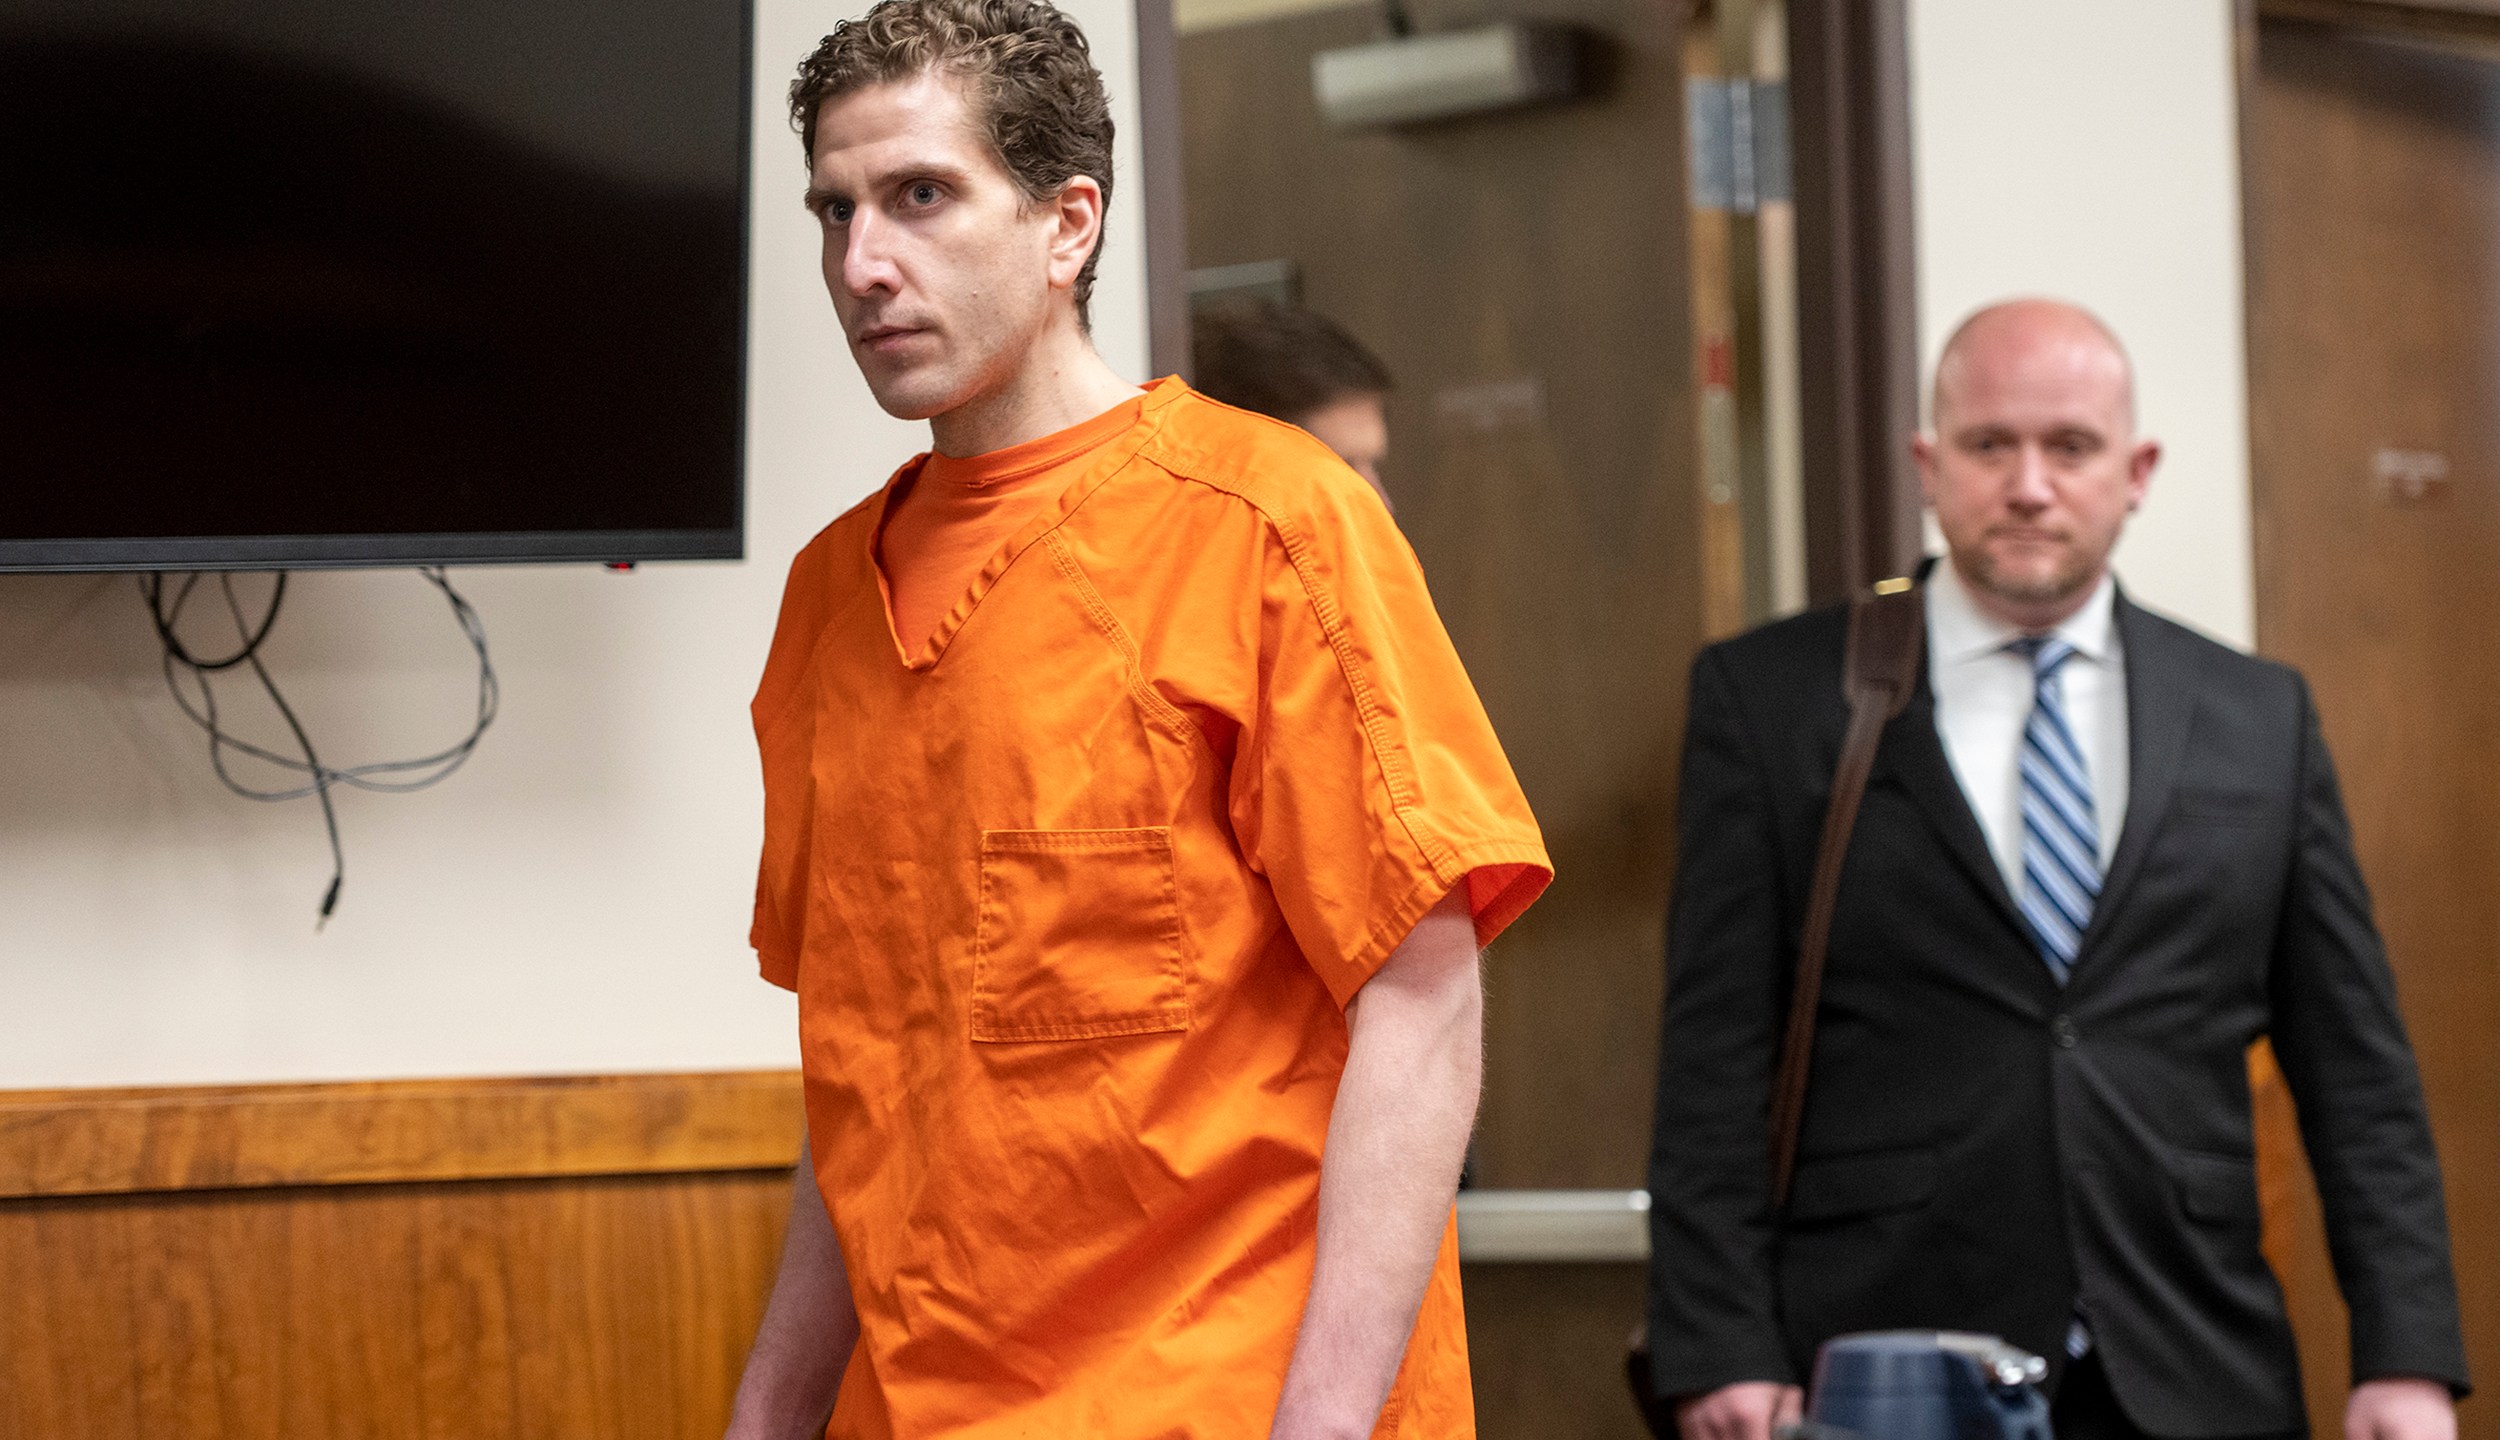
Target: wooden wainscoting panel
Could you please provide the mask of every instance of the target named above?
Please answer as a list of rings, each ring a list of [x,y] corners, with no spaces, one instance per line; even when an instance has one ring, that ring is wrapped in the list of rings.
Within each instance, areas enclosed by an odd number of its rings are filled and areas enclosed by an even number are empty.
[[[713,1073],[416,1080],[321,1084],[0,1092],[0,1197],[296,1185],[699,1171],[787,1166],[795,1159],[802,1118],[799,1079],[793,1070]]]
[[[1646,1264],[1546,1264],[1482,1263],[1467,1266],[1463,1280],[1479,1433],[1492,1440],[1547,1436],[1586,1440],[1641,1440],[1646,1432],[1623,1372],[1630,1328],[1641,1312],[1646,1282]]]
[[[97,1221],[40,1205],[0,1203],[0,1435],[36,1437],[48,1435],[114,1437],[140,1435],[137,1326],[128,1295],[140,1266],[132,1253],[130,1231],[117,1214]]]
[[[24,1094],[1,1098],[0,1165],[22,1194],[0,1200],[0,1435],[10,1440],[288,1440],[523,1440],[524,1436],[717,1437],[772,1280],[799,1138],[793,1075],[286,1088],[256,1106],[247,1092],[73,1095],[61,1115],[40,1119]],[[448,1175],[535,1167],[522,1178],[271,1185],[270,1172],[378,1174],[385,1165]],[[476,1126],[499,1107],[557,1138],[501,1135]],[[272,1117],[311,1117],[291,1155],[264,1128]],[[53,1147],[81,1133],[107,1140],[65,1163]],[[24,1195],[30,1176],[102,1193]],[[147,1136],[173,1137],[173,1154],[150,1152]],[[160,1189],[173,1176],[205,1188]]]

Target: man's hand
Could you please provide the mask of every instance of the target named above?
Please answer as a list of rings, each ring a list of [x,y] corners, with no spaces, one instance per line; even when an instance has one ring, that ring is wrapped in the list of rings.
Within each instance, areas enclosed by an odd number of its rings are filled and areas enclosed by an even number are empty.
[[[1682,1440],[1769,1440],[1776,1426],[1801,1420],[1803,1397],[1800,1387],[1764,1381],[1737,1382],[1677,1403],[1677,1424]]]
[[[2447,1386],[2441,1382],[2411,1377],[2391,1377],[2366,1381],[2352,1390],[2344,1422],[2345,1440],[2455,1440],[2457,1429],[2453,1400]]]

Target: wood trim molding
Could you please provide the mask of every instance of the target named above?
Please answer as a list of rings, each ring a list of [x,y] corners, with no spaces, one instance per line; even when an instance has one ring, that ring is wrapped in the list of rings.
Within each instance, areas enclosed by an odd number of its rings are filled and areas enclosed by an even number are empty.
[[[804,1121],[797,1071],[419,1080],[314,1084],[0,1092],[0,1199],[168,1191],[626,1174],[787,1169],[795,1162]]]
[[[2300,20],[2398,32],[2411,32],[2488,39],[2500,32],[2500,0],[2256,0],[2255,8],[2264,18]]]
[[[1140,177],[1134,188],[1142,194],[1150,374],[1192,377],[1190,317],[1188,305],[1184,175],[1178,49],[1173,0],[1134,0],[1140,134]]]

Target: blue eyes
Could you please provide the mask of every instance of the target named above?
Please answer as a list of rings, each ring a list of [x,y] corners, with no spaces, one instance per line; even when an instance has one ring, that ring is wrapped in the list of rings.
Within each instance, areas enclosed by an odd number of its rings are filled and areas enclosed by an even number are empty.
[[[928,182],[918,182],[906,188],[903,198],[909,208],[925,209],[934,206],[945,197],[941,186]],[[846,226],[854,217],[857,207],[855,203],[847,200],[829,200],[822,205],[820,213],[824,223],[831,226]]]

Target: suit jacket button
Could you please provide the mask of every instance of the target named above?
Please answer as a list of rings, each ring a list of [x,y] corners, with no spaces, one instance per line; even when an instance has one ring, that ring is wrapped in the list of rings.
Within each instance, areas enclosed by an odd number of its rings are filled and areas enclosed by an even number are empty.
[[[2077,1045],[2080,1037],[2076,1026],[2068,1016],[2061,1014],[2053,1019],[2050,1029],[2053,1041],[2059,1048],[2070,1049]]]

